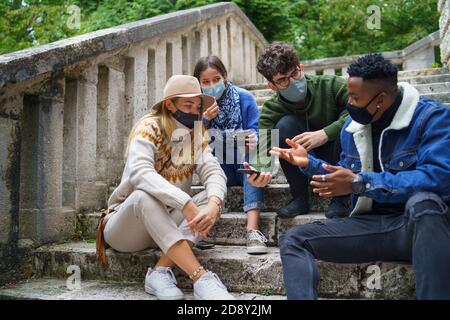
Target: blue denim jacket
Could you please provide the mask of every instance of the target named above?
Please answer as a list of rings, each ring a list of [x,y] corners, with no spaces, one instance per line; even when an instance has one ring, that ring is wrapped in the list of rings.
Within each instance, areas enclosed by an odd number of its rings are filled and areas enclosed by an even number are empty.
[[[373,149],[371,135],[371,125],[362,125],[353,121],[349,117],[341,132],[341,139],[342,151],[339,165],[362,175],[367,189],[359,198],[352,194],[353,214],[369,211],[372,207],[372,200],[384,203],[404,203],[414,194],[418,192],[433,192],[440,196],[446,203],[450,203],[450,108],[437,101],[427,98],[420,98],[417,90],[407,83],[399,83],[399,87],[403,92],[403,100],[390,126],[383,131],[380,138],[379,155],[382,171],[378,173],[373,172]],[[322,168],[323,161],[309,155],[309,166],[300,170],[309,175],[330,173]]]

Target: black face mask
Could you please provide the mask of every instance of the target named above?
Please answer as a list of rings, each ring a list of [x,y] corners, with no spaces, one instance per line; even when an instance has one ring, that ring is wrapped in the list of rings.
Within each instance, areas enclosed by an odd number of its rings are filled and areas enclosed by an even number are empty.
[[[373,119],[378,112],[380,108],[378,107],[375,113],[372,115],[367,109],[369,106],[378,95],[382,93],[383,92],[380,92],[373,97],[363,108],[356,107],[349,103],[347,103],[346,108],[349,114],[353,120],[363,125],[366,125],[372,122]]]
[[[179,110],[177,110],[172,114],[175,119],[185,126],[193,130],[195,121],[200,121],[200,114],[198,115],[183,112]]]

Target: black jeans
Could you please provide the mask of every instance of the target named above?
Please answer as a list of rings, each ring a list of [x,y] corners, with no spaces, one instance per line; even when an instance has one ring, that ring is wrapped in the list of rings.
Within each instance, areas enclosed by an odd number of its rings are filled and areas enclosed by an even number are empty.
[[[280,164],[290,187],[291,194],[293,198],[305,197],[306,201],[308,198],[309,178],[300,171],[298,167],[291,164],[285,160],[280,159]],[[286,115],[281,118],[276,125],[274,129],[279,129],[280,148],[290,148],[285,142],[286,137],[287,138],[291,139],[300,134],[308,131],[307,125],[305,120],[295,115]],[[340,141],[338,138],[337,140],[329,142],[322,146],[312,150],[309,152],[316,157],[332,164],[336,164],[339,160],[341,150]]]
[[[412,263],[416,281],[416,295],[418,299],[450,299],[450,213],[448,207],[435,193],[418,193],[410,198],[406,204],[404,212],[371,212],[346,218],[326,220],[294,227],[280,236],[280,248],[287,299],[316,299],[318,295],[319,272],[315,259],[338,263],[364,263],[377,261],[400,262]]]

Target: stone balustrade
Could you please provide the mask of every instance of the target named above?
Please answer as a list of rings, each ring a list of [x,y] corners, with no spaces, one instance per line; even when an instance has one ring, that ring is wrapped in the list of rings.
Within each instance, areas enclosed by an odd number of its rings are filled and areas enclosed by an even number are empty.
[[[191,74],[198,58],[211,54],[219,55],[229,70],[229,79],[237,84],[262,82],[262,78],[256,71],[256,60],[267,41],[235,3],[220,3],[195,9],[180,11],[111,28],[0,56],[0,246],[26,237],[41,243],[67,238],[74,234],[77,213],[104,208],[111,188],[118,183],[123,169],[126,140],[133,124],[149,110],[149,106],[161,98],[166,80],[173,74]]]
[[[426,68],[430,68],[435,61],[435,47],[439,46],[441,37],[439,31],[437,31],[401,50],[386,52],[382,52],[383,56],[390,60],[394,63],[401,66],[402,70],[408,70]],[[345,76],[348,67],[359,55],[353,55],[355,56],[350,56],[327,58],[303,61],[305,68],[305,72],[308,74],[316,74],[320,73],[326,75],[332,75],[339,74]]]

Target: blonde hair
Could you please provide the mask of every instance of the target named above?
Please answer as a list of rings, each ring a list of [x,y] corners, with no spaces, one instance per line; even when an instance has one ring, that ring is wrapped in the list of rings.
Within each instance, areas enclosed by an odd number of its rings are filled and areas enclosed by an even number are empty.
[[[126,149],[125,154],[125,158],[127,157],[128,153],[129,146],[132,140],[136,133],[136,131],[139,126],[144,120],[152,118],[157,120],[161,129],[162,133],[168,141],[171,141],[172,135],[176,128],[176,124],[171,112],[167,107],[167,103],[168,99],[161,103],[160,110],[155,113],[150,113],[142,117],[133,127],[129,135]],[[202,126],[202,151],[208,146],[208,139],[207,130],[205,126]],[[192,130],[191,135],[191,143],[193,143],[195,138]],[[178,98],[172,98],[171,101],[175,104]],[[192,148],[193,153],[194,148]]]

